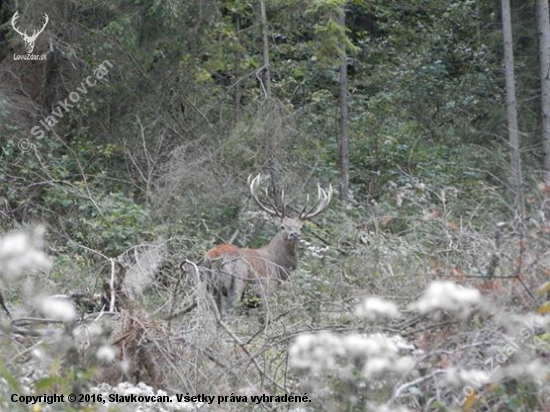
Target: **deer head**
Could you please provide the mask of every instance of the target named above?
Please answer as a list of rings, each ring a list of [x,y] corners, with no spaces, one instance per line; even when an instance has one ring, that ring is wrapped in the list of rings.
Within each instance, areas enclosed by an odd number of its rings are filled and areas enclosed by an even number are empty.
[[[260,173],[255,177],[249,176],[248,180],[251,196],[258,206],[267,213],[272,216],[274,221],[278,226],[279,233],[276,238],[283,241],[286,245],[294,245],[301,237],[301,231],[304,221],[312,218],[323,212],[328,206],[331,200],[333,189],[330,184],[328,190],[324,190],[318,184],[318,199],[316,204],[309,208],[309,193],[306,197],[306,201],[298,217],[290,218],[285,215],[285,207],[284,190],[282,191],[280,204],[282,205],[280,210],[275,206],[275,202],[269,197],[266,189],[265,196],[268,201],[268,205],[259,200],[258,193],[261,177]]]
[[[22,33],[16,25],[16,21],[19,17],[19,13],[17,10],[12,18],[11,22],[14,29],[17,33],[21,35],[21,36],[25,42],[25,46],[28,54],[31,54],[34,48],[35,42],[38,36],[45,28],[49,20],[48,14],[44,14],[45,20],[43,25],[41,29],[37,30],[33,30],[33,34],[30,36],[26,34],[27,30]]]

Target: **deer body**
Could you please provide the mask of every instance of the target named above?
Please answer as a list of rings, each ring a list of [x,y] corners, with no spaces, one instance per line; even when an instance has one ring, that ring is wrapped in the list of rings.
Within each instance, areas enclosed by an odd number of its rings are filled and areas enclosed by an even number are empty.
[[[253,198],[262,209],[275,217],[274,221],[280,226],[278,232],[269,243],[257,249],[243,248],[228,244],[218,245],[206,253],[204,260],[204,265],[213,270],[211,280],[212,288],[218,309],[221,313],[221,301],[224,294],[228,296],[228,304],[230,308],[241,299],[248,283],[258,283],[263,296],[271,293],[278,284],[288,278],[290,273],[298,268],[298,253],[297,246],[301,236],[301,230],[304,220],[317,215],[328,206],[332,193],[332,187],[327,193],[319,187],[319,203],[315,211],[311,210],[306,214],[307,203],[298,218],[284,217],[284,208],[280,212],[274,207],[274,203],[270,201],[271,209],[260,202],[257,196],[260,174],[250,184],[250,190]]]

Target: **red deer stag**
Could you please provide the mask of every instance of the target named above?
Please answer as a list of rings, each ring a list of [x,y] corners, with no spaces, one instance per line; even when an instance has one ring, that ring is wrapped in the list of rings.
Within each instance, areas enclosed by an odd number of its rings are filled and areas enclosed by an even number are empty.
[[[331,185],[327,191],[318,186],[318,199],[316,204],[308,209],[309,194],[307,195],[305,205],[296,219],[285,216],[284,199],[284,191],[281,197],[281,211],[277,208],[274,202],[266,195],[269,205],[262,203],[257,196],[261,177],[259,173],[255,178],[248,177],[249,188],[252,197],[260,208],[272,216],[279,229],[277,233],[269,243],[258,249],[240,248],[231,244],[221,244],[208,251],[205,256],[203,262],[207,268],[214,269],[212,289],[218,309],[222,313],[222,294],[228,295],[228,308],[232,308],[241,299],[247,283],[257,280],[262,288],[271,290],[278,282],[287,279],[290,271],[297,269],[298,265],[297,245],[301,237],[301,229],[304,221],[318,215],[326,209],[330,202],[333,190]]]

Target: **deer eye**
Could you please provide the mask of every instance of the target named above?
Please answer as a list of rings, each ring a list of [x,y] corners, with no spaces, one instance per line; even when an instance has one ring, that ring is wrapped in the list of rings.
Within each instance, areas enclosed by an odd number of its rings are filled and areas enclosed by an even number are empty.
[[[285,230],[286,229],[284,224],[281,225],[281,230]]]

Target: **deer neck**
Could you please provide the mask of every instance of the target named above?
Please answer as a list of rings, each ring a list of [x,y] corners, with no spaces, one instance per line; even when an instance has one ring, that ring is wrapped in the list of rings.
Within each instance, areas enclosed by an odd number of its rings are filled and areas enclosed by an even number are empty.
[[[269,259],[274,263],[288,270],[293,270],[297,268],[298,264],[297,246],[298,240],[294,239],[285,239],[285,235],[284,232],[279,232],[269,243],[261,249],[269,255]]]

